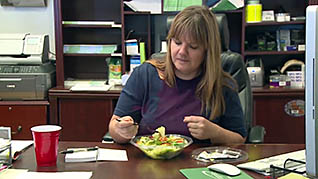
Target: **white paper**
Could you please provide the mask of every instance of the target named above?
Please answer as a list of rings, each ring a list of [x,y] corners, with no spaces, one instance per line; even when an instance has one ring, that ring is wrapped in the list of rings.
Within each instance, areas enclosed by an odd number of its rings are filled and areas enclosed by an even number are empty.
[[[12,154],[12,158],[13,158],[15,153],[18,152],[20,152],[27,148],[31,145],[33,144],[33,140],[12,140],[11,142]]]
[[[0,174],[0,179],[14,179],[21,175],[22,173],[22,176],[25,172],[26,174],[28,170],[26,169],[5,169],[1,171]]]
[[[65,162],[81,162],[100,161],[128,161],[126,150],[111,149],[99,148],[99,149],[95,151],[77,152],[73,153],[69,153],[65,155]],[[71,148],[74,149],[76,148]]]
[[[124,3],[130,7],[135,11],[140,12],[150,12],[152,14],[161,14],[161,0],[134,0],[130,1],[124,1]]]
[[[17,179],[68,179],[72,178],[81,179],[87,179],[91,178],[92,174],[92,172],[26,172],[17,176]]]
[[[126,150],[110,149],[101,149],[100,147],[99,151],[98,160],[100,161],[104,160],[119,161],[128,161],[127,153]]]
[[[108,91],[112,85],[100,84],[77,84],[75,85],[69,89],[72,91]]]
[[[244,1],[242,0],[229,0],[236,8],[240,8],[244,6]]]

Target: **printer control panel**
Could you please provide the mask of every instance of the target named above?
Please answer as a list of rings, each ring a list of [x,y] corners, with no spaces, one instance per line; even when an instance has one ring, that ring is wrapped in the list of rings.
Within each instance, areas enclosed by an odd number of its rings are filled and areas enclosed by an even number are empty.
[[[0,73],[37,73],[41,72],[40,67],[38,66],[0,66]]]

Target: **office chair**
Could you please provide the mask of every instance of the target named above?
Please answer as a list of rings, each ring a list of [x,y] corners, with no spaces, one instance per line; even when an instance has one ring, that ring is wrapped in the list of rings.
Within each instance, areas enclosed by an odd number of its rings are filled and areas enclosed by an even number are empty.
[[[221,39],[222,54],[221,55],[221,63],[224,71],[228,72],[236,81],[238,86],[238,90],[239,96],[243,111],[245,122],[246,128],[248,132],[248,136],[246,142],[247,143],[264,143],[265,128],[262,126],[253,126],[253,104],[252,91],[249,76],[245,65],[241,55],[239,53],[233,52],[229,49],[230,38],[227,19],[225,14],[216,14],[216,17],[219,28]]]
[[[252,92],[250,84],[249,76],[241,55],[235,52],[232,52],[229,48],[230,37],[229,32],[227,18],[225,14],[215,14],[219,28],[221,40],[222,53],[221,56],[223,70],[229,73],[236,81],[238,86],[238,90],[240,101],[242,106],[245,123],[248,134],[247,138],[246,143],[264,143],[265,128],[262,126],[252,126],[253,116],[253,105]],[[156,53],[152,54],[151,59],[155,59],[162,60],[165,58],[166,53]],[[170,28],[170,26],[174,16],[168,16],[167,21],[167,32]]]

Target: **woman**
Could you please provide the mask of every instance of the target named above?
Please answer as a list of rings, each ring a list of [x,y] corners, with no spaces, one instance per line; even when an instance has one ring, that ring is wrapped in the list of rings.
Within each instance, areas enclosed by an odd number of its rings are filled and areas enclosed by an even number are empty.
[[[175,133],[193,137],[197,141],[209,141],[214,144],[235,143],[242,143],[245,141],[246,131],[244,124],[242,109],[236,89],[236,84],[229,74],[225,73],[222,69],[220,56],[221,52],[220,37],[215,16],[207,7],[201,6],[190,6],[178,13],[174,19],[167,37],[168,47],[168,51],[165,60],[150,60],[136,68],[135,68],[121,94],[109,125],[109,131],[114,140],[119,143],[126,143],[136,135],[152,134],[157,127],[165,125],[166,133]],[[137,121],[140,125],[135,125]]]

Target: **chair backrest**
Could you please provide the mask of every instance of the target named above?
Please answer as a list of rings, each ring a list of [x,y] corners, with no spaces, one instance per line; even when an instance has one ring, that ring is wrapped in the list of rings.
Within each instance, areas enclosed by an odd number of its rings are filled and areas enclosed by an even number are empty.
[[[253,105],[252,92],[249,78],[247,70],[241,55],[239,53],[233,52],[229,49],[230,35],[229,31],[227,18],[225,14],[221,14],[217,13],[216,16],[217,23],[218,23],[221,40],[222,54],[221,53],[222,66],[223,70],[229,73],[236,81],[238,85],[238,90],[239,96],[243,111],[245,121],[246,129],[249,131],[252,126],[253,112]],[[163,59],[166,54],[164,53],[156,53],[151,56],[151,58],[156,59]],[[167,32],[169,29],[174,16],[169,16],[167,19]]]
[[[227,18],[225,14],[216,14],[216,18],[219,26],[219,30],[221,38],[222,48],[221,60],[222,66],[224,71],[228,72],[236,81],[238,86],[238,91],[245,121],[246,129],[247,127],[248,133],[252,126],[253,112],[253,105],[252,92],[251,88],[250,81],[246,67],[241,55],[239,53],[233,52],[229,49],[230,36],[229,33]]]

